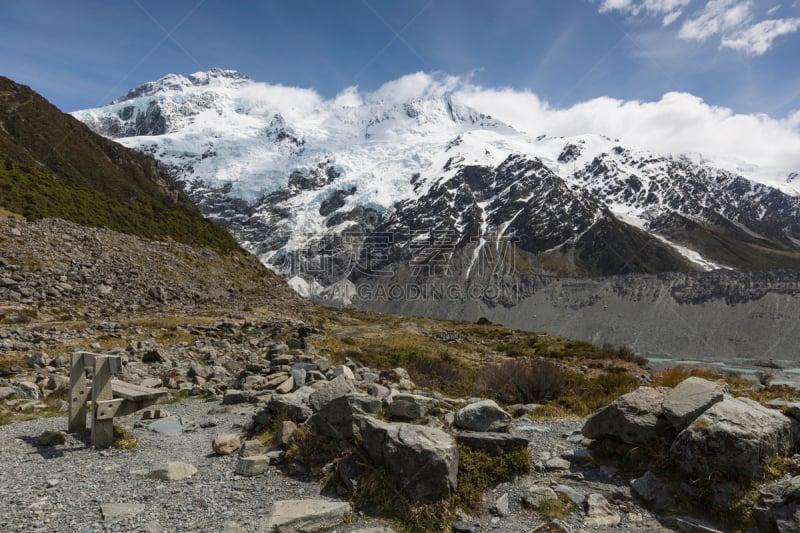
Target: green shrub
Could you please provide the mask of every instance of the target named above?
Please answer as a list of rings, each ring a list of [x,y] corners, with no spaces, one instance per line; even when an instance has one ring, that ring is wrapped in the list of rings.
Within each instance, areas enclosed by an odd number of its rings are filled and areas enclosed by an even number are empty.
[[[549,361],[539,359],[522,358],[505,361],[501,363],[487,367],[482,374],[482,381],[488,391],[499,401],[506,404],[523,403],[542,403],[558,398],[567,392],[573,378],[570,372]]]

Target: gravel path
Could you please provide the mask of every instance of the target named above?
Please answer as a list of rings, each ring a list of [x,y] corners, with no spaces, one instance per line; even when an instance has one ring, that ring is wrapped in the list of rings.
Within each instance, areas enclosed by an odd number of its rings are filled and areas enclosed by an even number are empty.
[[[173,416],[195,425],[196,429],[174,436],[156,433],[137,423],[138,415],[118,419],[140,439],[138,449],[96,451],[88,446],[88,435],[69,435],[66,445],[47,447],[38,445],[36,438],[46,430],[63,430],[67,417],[47,418],[0,426],[0,531],[96,532],[170,532],[174,531],[221,532],[256,531],[260,520],[275,500],[320,498],[320,485],[313,479],[290,478],[274,467],[261,476],[245,477],[234,474],[236,455],[218,456],[211,451],[211,442],[216,434],[239,433],[252,416],[253,408],[244,404],[221,408],[218,402],[189,401],[165,406]],[[627,481],[612,470],[586,466],[561,471],[544,469],[545,461],[582,446],[573,435],[580,427],[581,421],[561,420],[534,422],[522,419],[515,421],[514,431],[531,438],[532,458],[539,466],[531,473],[497,487],[485,497],[488,505],[505,493],[509,498],[510,514],[499,518],[485,511],[478,519],[481,531],[528,532],[543,524],[538,516],[522,507],[521,499],[531,485],[554,486],[564,484],[584,494],[601,493],[611,502],[622,517],[620,524],[610,528],[585,527],[582,512],[573,513],[564,522],[574,531],[615,531],[648,532],[665,531],[650,513],[632,502]],[[199,472],[188,480],[162,481],[146,478],[139,471],[167,461],[185,462],[195,466]],[[138,504],[144,506],[143,512],[116,520],[104,518],[100,507],[105,504]],[[357,515],[353,521],[336,529],[340,533],[359,531],[373,526],[372,532],[383,531],[380,521]]]
[[[233,474],[237,455],[218,456],[211,451],[211,441],[218,433],[236,433],[251,418],[252,408],[234,406],[230,413],[209,414],[209,410],[219,404],[199,401],[185,401],[179,404],[165,405],[173,417],[179,416],[200,426],[217,425],[173,436],[159,434],[144,428],[132,428],[138,417],[134,415],[118,419],[140,439],[138,449],[129,451],[112,449],[98,452],[87,446],[88,435],[79,440],[70,434],[66,446],[40,447],[35,438],[46,430],[61,430],[66,428],[66,417],[40,419],[0,427],[0,531],[56,531],[224,531],[226,522],[233,521],[247,531],[253,531],[273,500],[320,497],[320,485],[312,479],[304,481],[286,477],[275,468],[257,477],[244,477]],[[189,479],[169,482],[149,479],[135,472],[166,461],[179,461],[194,465],[199,472]],[[145,510],[140,515],[116,522],[103,520],[101,505],[106,503],[144,504]],[[360,519],[361,528],[368,523]]]

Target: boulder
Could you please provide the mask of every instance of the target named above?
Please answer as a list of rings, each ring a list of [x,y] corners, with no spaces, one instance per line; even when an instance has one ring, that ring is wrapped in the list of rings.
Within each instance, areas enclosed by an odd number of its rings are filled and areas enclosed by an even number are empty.
[[[268,410],[277,417],[298,422],[305,422],[312,414],[312,410],[307,404],[308,398],[309,397],[297,391],[293,393],[273,395],[267,404]]]
[[[349,439],[354,437],[358,430],[358,418],[366,414],[377,414],[381,407],[381,402],[370,395],[359,393],[350,393],[333,400],[322,406],[320,410],[312,416],[310,421],[313,428],[317,433],[327,436],[340,439]]]
[[[267,471],[271,462],[270,457],[266,453],[261,455],[241,456],[238,459],[235,469],[235,473],[246,477],[250,477],[261,474]]]
[[[235,434],[222,434],[215,437],[212,444],[212,448],[214,452],[220,455],[228,455],[238,450],[241,446],[240,437]]]
[[[679,434],[672,444],[670,451],[672,457],[684,473],[691,475],[707,476],[713,474],[721,474],[727,479],[753,479],[762,475],[765,467],[777,454],[794,449],[797,422],[774,410],[768,409],[749,399],[728,397],[708,409]]]
[[[268,514],[260,521],[258,532],[298,533],[315,532],[335,527],[343,522],[348,514],[352,512],[350,505],[346,502],[332,501],[318,499],[290,500],[275,501],[272,505]]]
[[[340,365],[334,369],[334,376],[343,378],[349,381],[355,381],[355,376],[352,370],[348,366],[344,365]]]
[[[226,405],[230,405],[244,403],[257,403],[258,400],[255,391],[249,391],[233,389],[229,389],[225,391],[221,404]]]
[[[287,394],[294,390],[295,386],[295,379],[291,375],[275,388],[275,392],[282,394]]]
[[[324,383],[314,392],[309,396],[309,405],[316,411],[320,410],[322,406],[335,399],[355,391],[352,383],[343,376],[339,376],[334,379]]]
[[[512,419],[511,415],[500,408],[494,400],[483,400],[468,405],[456,412],[454,422],[456,426],[465,429],[475,431],[495,432],[506,429]]]
[[[258,455],[262,455],[266,453],[269,449],[269,447],[265,445],[260,441],[256,439],[251,439],[243,442],[241,446],[238,451],[239,456],[244,457],[250,457]]]
[[[662,510],[672,508],[675,503],[674,499],[665,486],[652,472],[648,470],[640,477],[631,481],[631,489],[641,500],[656,509]]]
[[[613,437],[631,444],[640,444],[666,433],[671,430],[671,423],[663,416],[662,405],[668,389],[645,387],[641,387],[636,390],[620,397],[610,404],[592,415],[585,423],[582,429],[583,435],[588,438],[595,439],[602,437]]]
[[[284,450],[288,448],[292,434],[297,430],[298,426],[292,421],[284,421],[280,423],[274,436],[274,441],[275,445]]]
[[[584,505],[586,514],[585,524],[590,526],[599,527],[604,527],[615,526],[621,522],[621,517],[614,509],[602,494],[588,494]]]
[[[414,394],[402,393],[394,396],[388,410],[390,416],[394,418],[406,420],[416,420],[424,417],[438,405],[438,401],[432,398]]]
[[[662,408],[664,415],[678,431],[682,430],[707,409],[724,398],[724,393],[720,385],[698,377],[689,377],[674,388],[667,394],[663,401]]]
[[[759,532],[768,533],[779,533],[800,531],[800,475],[789,478],[784,478],[769,484],[759,489],[759,504],[753,508],[753,515]]]
[[[23,399],[34,400],[38,400],[42,397],[39,389],[36,384],[26,381],[21,381],[16,384],[15,388],[16,396]]]
[[[453,437],[440,429],[404,423],[386,423],[368,416],[362,416],[360,420],[360,427],[364,447],[371,459],[377,464],[385,467],[401,489],[414,501],[431,502],[447,498],[457,489],[458,449]]]
[[[192,465],[180,462],[169,462],[152,467],[147,473],[147,478],[162,480],[173,481],[185,479],[191,477],[197,473],[197,468]]]
[[[0,400],[4,400],[8,399],[12,397],[16,394],[16,389],[11,387],[7,387],[3,386],[5,387],[0,387]]]
[[[535,509],[538,509],[542,503],[548,500],[556,500],[558,497],[555,491],[551,487],[541,485],[530,486],[522,498],[522,502],[524,506]]]
[[[490,432],[461,432],[457,437],[458,442],[470,448],[484,452],[491,456],[499,456],[510,452],[517,448],[528,448],[529,440],[520,436],[511,435],[506,433]]]

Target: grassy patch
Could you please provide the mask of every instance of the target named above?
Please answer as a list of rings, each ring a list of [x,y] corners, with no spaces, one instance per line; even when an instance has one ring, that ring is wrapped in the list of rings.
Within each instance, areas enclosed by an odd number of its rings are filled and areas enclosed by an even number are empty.
[[[196,395],[192,394],[192,391],[188,389],[182,389],[177,392],[173,393],[169,396],[158,401],[159,404],[174,404],[179,403],[185,400],[204,400],[209,398],[209,393],[205,392]]]
[[[359,455],[359,461],[364,473],[352,498],[352,502],[355,508],[368,514],[393,520],[400,531],[409,532],[429,532],[434,531],[449,532],[451,523],[457,518],[456,510],[479,511],[484,493],[498,483],[509,480],[516,474],[528,472],[530,468],[530,459],[526,448],[520,448],[500,457],[492,457],[483,452],[476,451],[464,446],[459,446],[459,465],[457,490],[450,499],[432,503],[413,502],[402,491],[386,470],[372,465],[363,455]]]
[[[465,446],[459,446],[459,456],[458,487],[452,503],[461,508],[470,511],[479,511],[483,494],[490,488],[500,482],[509,480],[516,474],[527,473],[530,469],[530,459],[527,449],[523,447],[518,448],[509,453],[494,458],[484,452],[478,451]]]
[[[57,404],[58,400],[66,400],[65,396],[50,396],[36,401],[22,400],[23,403],[9,407],[3,406],[4,410],[0,411],[0,425],[5,425],[16,422],[31,420],[44,417],[51,417],[66,416],[66,412],[61,410]],[[45,407],[38,409],[34,408],[35,405],[42,405]]]
[[[565,518],[576,509],[575,504],[565,495],[558,495],[558,498],[550,498],[543,501],[541,503],[536,511],[539,516],[546,520],[553,520],[557,519],[562,520]]]
[[[305,465],[314,469],[318,469],[334,460],[342,455],[342,450],[337,439],[330,438],[319,434],[313,431],[307,426],[300,426],[291,435],[286,453],[286,459]]]
[[[138,439],[130,432],[123,427],[115,425],[113,428],[114,441],[113,445],[115,449],[125,450],[136,449],[138,446]]]
[[[365,462],[361,464],[365,472],[359,481],[358,487],[352,497],[352,503],[355,509],[371,515],[392,520],[396,529],[401,532],[415,533],[440,532],[449,532],[451,523],[457,518],[451,500],[443,500],[439,502],[427,504],[421,504],[411,501],[398,487],[387,471]]]

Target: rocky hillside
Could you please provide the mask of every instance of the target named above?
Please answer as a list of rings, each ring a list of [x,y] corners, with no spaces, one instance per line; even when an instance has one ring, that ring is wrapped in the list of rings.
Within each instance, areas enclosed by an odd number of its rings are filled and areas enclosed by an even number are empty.
[[[188,197],[170,176],[168,170],[151,158],[126,148],[95,133],[69,115],[64,114],[31,89],[0,76],[0,206],[32,220],[47,217],[56,217],[89,226],[103,227],[130,234],[154,239],[169,240],[210,247],[226,252],[239,250],[237,244],[222,228],[204,219]]]
[[[104,229],[89,228],[58,219],[45,219],[29,222],[8,213],[0,213],[0,323],[19,323],[119,316],[133,317],[155,313],[191,313],[207,308],[236,310],[244,307],[270,304],[276,309],[297,312],[307,305],[279,278],[248,254],[225,254],[211,248],[198,248],[185,244],[149,240]]]

